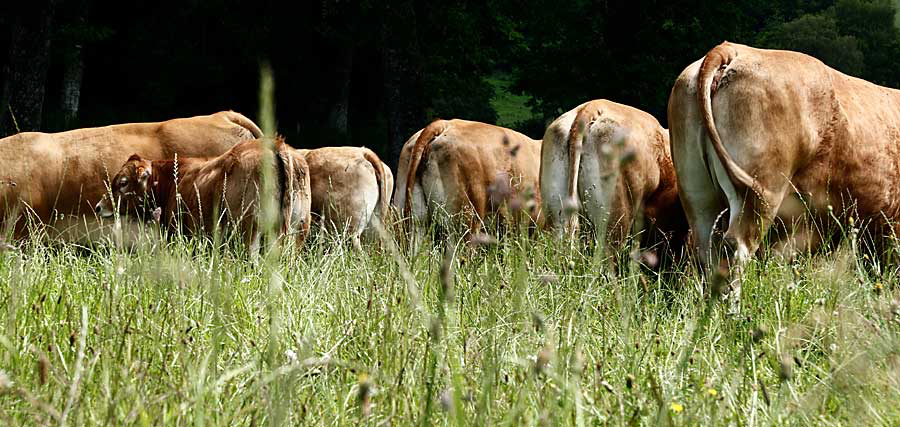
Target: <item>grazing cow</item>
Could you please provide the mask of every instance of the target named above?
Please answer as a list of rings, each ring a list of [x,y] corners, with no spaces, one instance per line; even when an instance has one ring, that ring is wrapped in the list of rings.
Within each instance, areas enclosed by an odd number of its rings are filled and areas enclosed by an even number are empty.
[[[432,218],[435,214],[468,215],[469,230],[473,236],[479,231],[489,213],[498,213],[511,219],[501,208],[511,196],[531,194],[539,200],[539,175],[541,142],[509,129],[478,122],[454,119],[450,120],[436,120],[412,136],[403,146],[400,157],[393,206],[407,218],[425,219]],[[536,199],[533,207],[523,206],[531,222],[540,222],[540,202]]]
[[[355,247],[360,245],[360,235],[371,232],[370,224],[378,218],[384,220],[388,219],[388,205],[391,197],[393,177],[389,167],[383,163],[375,153],[365,147],[327,147],[311,150],[294,150],[305,158],[309,166],[312,192],[312,212],[317,215],[325,226],[333,230],[346,233]]]
[[[870,231],[895,233],[893,226],[900,218],[900,137],[900,92],[840,73],[808,55],[787,51],[766,50],[725,42],[685,69],[676,80],[668,105],[671,134],[671,148],[682,201],[702,260],[711,265],[718,264],[717,242],[713,240],[713,229],[720,215],[728,219],[724,239],[726,253],[740,266],[756,252],[765,233],[776,220],[803,212],[813,217],[854,212],[873,226]]]
[[[541,189],[544,212],[550,227],[574,233],[577,226],[576,208],[580,205],[586,216],[595,226],[605,223],[610,243],[621,244],[632,230],[637,214],[643,215],[649,230],[648,235],[661,231],[667,234],[667,238],[682,241],[688,230],[678,198],[674,169],[669,151],[668,132],[652,115],[631,107],[605,100],[595,100],[583,104],[559,117],[548,127],[543,140],[541,158]]]
[[[193,234],[210,233],[227,225],[236,227],[252,254],[258,251],[261,235],[259,224],[261,213],[266,206],[261,185],[263,163],[266,159],[266,141],[261,139],[242,142],[218,157],[212,158],[182,158],[151,161],[136,154],[131,156],[111,182],[111,195],[97,203],[96,210],[100,217],[113,217],[117,207],[121,214],[135,215],[146,220],[149,212],[164,226]],[[310,200],[308,168],[302,158],[293,157],[282,138],[276,138],[271,162],[274,193],[270,202],[277,206],[276,225],[281,234],[296,234],[297,245],[301,244],[308,233],[310,221]]]
[[[134,153],[146,158],[198,157],[217,156],[244,140],[262,137],[262,132],[252,121],[240,114],[226,110],[212,115],[177,119],[156,123],[134,123],[73,130],[59,133],[24,132],[0,140],[0,223],[17,221],[16,236],[23,237],[25,232],[25,220],[16,221],[12,213],[29,212],[43,223],[50,223],[65,215],[93,215],[94,206],[106,193],[107,180]]]

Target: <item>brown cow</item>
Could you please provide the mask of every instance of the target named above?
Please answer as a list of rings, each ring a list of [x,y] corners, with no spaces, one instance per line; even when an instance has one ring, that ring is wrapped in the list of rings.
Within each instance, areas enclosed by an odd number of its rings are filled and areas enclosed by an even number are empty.
[[[472,236],[479,231],[488,214],[498,212],[505,216],[501,207],[509,194],[525,195],[530,193],[539,200],[539,175],[541,142],[509,129],[478,122],[455,119],[451,120],[436,120],[412,136],[403,146],[400,157],[393,206],[407,218],[425,219],[432,218],[435,214],[468,215],[469,230]],[[526,209],[530,222],[540,222],[540,203],[537,199],[535,205]]]
[[[122,214],[134,215],[146,219],[151,210],[160,223],[170,228],[177,228],[192,234],[214,231],[230,224],[239,230],[244,242],[253,254],[258,251],[261,235],[258,225],[266,200],[261,199],[261,167],[265,158],[267,142],[261,139],[242,142],[220,156],[213,158],[182,158],[151,161],[136,154],[131,156],[110,184],[112,197],[106,197],[97,204],[95,208],[100,217],[113,217],[117,209]],[[275,183],[272,202],[277,208],[276,223],[281,234],[295,234],[298,245],[303,242],[309,229],[310,219],[309,169],[302,158],[294,158],[282,139],[277,137],[272,158],[272,177]]]
[[[135,123],[74,130],[58,133],[25,132],[0,140],[0,223],[14,221],[9,212],[30,212],[43,223],[50,223],[64,215],[93,215],[94,206],[106,193],[108,179],[134,152],[145,158],[199,157],[220,155],[241,141],[261,137],[263,132],[250,120],[237,112],[226,111],[211,115],[177,119],[156,123]],[[24,236],[24,221],[18,221],[17,236]]]
[[[355,247],[359,247],[359,235],[372,233],[371,223],[378,218],[383,220],[388,218],[388,206],[391,196],[393,176],[388,166],[383,163],[374,152],[364,147],[327,147],[311,150],[295,150],[304,157],[309,165],[312,191],[312,210],[328,228],[346,233]]]
[[[646,232],[641,236],[645,244],[656,243],[648,237],[682,241],[687,232],[687,225],[678,199],[674,168],[669,151],[668,131],[651,115],[635,108],[605,100],[595,100],[583,104],[566,113],[549,125],[542,144],[541,174],[541,189],[544,212],[550,227],[575,233],[578,218],[573,211],[579,206],[593,224],[605,224],[610,241],[614,246],[622,243],[632,230],[638,212],[644,217]],[[574,224],[569,223],[570,218],[574,219]]]
[[[840,73],[812,57],[797,52],[766,50],[725,42],[685,69],[676,81],[670,97],[668,110],[671,130],[671,147],[682,201],[702,259],[711,266],[719,262],[712,230],[720,215],[727,219],[728,226],[723,238],[739,267],[756,252],[763,236],[776,219],[796,215],[798,209],[814,216],[855,211],[862,219],[870,220],[874,230],[896,232],[891,225],[900,220],[900,198],[895,191],[900,185],[900,92]]]

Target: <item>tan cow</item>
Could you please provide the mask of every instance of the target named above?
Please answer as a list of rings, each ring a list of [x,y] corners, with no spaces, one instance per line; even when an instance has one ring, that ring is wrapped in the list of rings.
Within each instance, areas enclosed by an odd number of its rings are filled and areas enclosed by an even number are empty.
[[[501,207],[511,194],[525,195],[534,194],[535,206],[527,209],[530,222],[540,222],[539,175],[541,142],[509,129],[478,122],[454,119],[450,120],[436,120],[412,136],[403,146],[400,157],[393,206],[407,218],[429,219],[437,214],[466,215],[472,236],[479,231],[489,213],[502,212]]]
[[[269,142],[259,139],[242,142],[218,157],[210,158],[181,158],[150,161],[136,154],[131,156],[115,176],[111,184],[111,195],[98,202],[95,208],[99,216],[106,218],[113,217],[117,209],[122,215],[136,216],[145,220],[152,214],[164,226],[194,234],[213,233],[217,230],[228,230],[230,225],[237,229],[252,254],[258,253],[261,238],[260,219],[266,200],[262,198],[262,167]],[[274,220],[281,235],[292,234],[299,246],[308,233],[311,220],[310,211],[309,172],[303,159],[293,157],[282,138],[277,138],[270,156],[274,193],[269,201],[277,210]]]
[[[151,159],[173,158],[176,154],[183,157],[214,156],[220,155],[241,141],[261,137],[263,133],[252,121],[240,114],[226,110],[212,115],[177,119],[155,123],[135,123],[74,130],[58,133],[25,132],[0,140],[0,223],[11,221],[10,212],[29,212],[42,222],[48,223],[62,215],[72,214],[93,216],[94,206],[105,195],[108,180],[133,153]],[[17,236],[24,236],[24,221],[18,221]]]
[[[382,162],[374,152],[365,147],[327,147],[311,150],[294,150],[306,159],[310,170],[312,193],[312,212],[320,218],[322,224],[332,230],[346,233],[355,247],[360,245],[360,235],[372,233],[371,223],[379,218],[383,220],[388,218],[388,205],[391,197],[393,177],[389,167]]]
[[[647,231],[642,237],[661,231],[670,239],[683,240],[687,230],[683,212],[678,200],[674,169],[669,150],[668,133],[652,115],[631,107],[606,100],[595,100],[583,104],[564,114],[549,125],[543,140],[541,164],[541,191],[544,210],[549,226],[560,231],[567,229],[573,234],[577,226],[577,216],[574,211],[579,206],[592,224],[605,224],[612,245],[621,244],[631,231],[638,212],[643,216]]]
[[[886,88],[840,73],[812,57],[798,52],[766,50],[725,42],[685,69],[678,78],[671,93],[668,110],[671,130],[671,146],[682,201],[702,259],[713,266],[719,261],[713,229],[719,215],[728,220],[724,240],[740,266],[756,252],[765,233],[777,218],[795,215],[797,210],[816,216],[826,214],[831,206],[836,214],[855,211],[879,232],[897,232],[890,226],[900,220],[900,152],[900,91]]]

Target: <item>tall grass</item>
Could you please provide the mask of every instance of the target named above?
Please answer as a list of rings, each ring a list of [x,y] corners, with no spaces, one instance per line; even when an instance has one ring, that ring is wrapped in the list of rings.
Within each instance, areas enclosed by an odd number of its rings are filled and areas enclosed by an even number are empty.
[[[450,425],[593,424],[634,425],[895,424],[900,421],[900,312],[892,275],[858,275],[857,260],[846,247],[831,255],[754,262],[747,270],[741,316],[729,316],[721,305],[713,305],[707,322],[697,323],[707,309],[708,294],[698,275],[686,270],[667,280],[643,271],[598,274],[590,256],[549,237],[511,234],[496,245],[477,247],[429,241],[398,257],[378,244],[357,252],[323,234],[312,239],[303,251],[283,251],[269,265],[197,239],[155,240],[128,252],[106,244],[90,249],[30,242],[0,255],[0,311],[7,317],[0,331],[0,420],[11,425],[54,424],[228,425],[295,424]]]
[[[470,246],[450,227],[425,229],[418,245],[397,245],[389,223],[380,233],[380,239],[354,251],[341,236],[316,232],[303,249],[265,245],[257,256],[247,252],[232,232],[208,238],[165,235],[152,226],[140,233],[138,244],[123,246],[121,237],[88,247],[54,243],[39,237],[0,249],[0,411],[0,423],[11,425],[576,425],[895,425],[900,423],[900,296],[896,287],[896,268],[858,254],[852,243],[824,255],[804,255],[789,261],[765,254],[745,269],[740,315],[732,315],[693,267],[681,266],[672,274],[659,275],[633,264],[613,270],[596,244],[566,241],[513,226],[499,241],[484,239]],[[271,101],[272,83],[263,70],[260,123],[270,136],[275,127]]]

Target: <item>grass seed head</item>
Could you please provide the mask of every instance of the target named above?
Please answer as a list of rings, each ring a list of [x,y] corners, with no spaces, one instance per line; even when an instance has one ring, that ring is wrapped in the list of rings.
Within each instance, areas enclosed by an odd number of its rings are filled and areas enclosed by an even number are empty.
[[[712,297],[716,298],[726,294],[729,287],[730,269],[727,260],[723,259],[720,263],[718,268],[714,271],[710,279],[710,289]]]
[[[0,392],[4,392],[8,389],[12,388],[13,384],[6,372],[2,370],[0,370]]]
[[[584,358],[582,353],[580,349],[577,349],[572,356],[570,367],[570,371],[575,375],[580,375],[584,368]]]
[[[532,320],[536,332],[543,332],[545,325],[545,319],[542,313],[536,312],[532,312]]]
[[[451,246],[448,245],[445,249],[440,271],[440,279],[443,292],[442,297],[445,303],[452,303],[454,298],[455,272],[453,266],[453,259],[454,251]]]
[[[441,334],[442,330],[441,323],[438,318],[432,318],[430,324],[429,330],[429,334],[433,342],[439,342],[441,338]]]
[[[500,242],[494,237],[488,234],[483,232],[479,232],[472,236],[470,240],[470,244],[475,247],[485,247],[494,246]]]
[[[0,238],[0,252],[13,251],[17,249],[16,247],[8,243],[2,238]]]
[[[454,409],[454,403],[451,389],[445,389],[440,396],[440,403],[441,407],[444,411],[448,413],[452,413]]]
[[[509,209],[513,214],[517,214],[520,212],[530,212],[536,207],[536,199],[534,189],[529,187],[525,190],[523,194],[517,193],[512,196],[508,202]]]
[[[358,380],[358,400],[363,418],[368,417],[371,413],[371,396],[374,385],[367,373],[360,373]]]
[[[788,381],[792,379],[794,375],[794,359],[789,355],[785,354],[780,357],[779,363],[779,379],[782,381]]]
[[[48,380],[50,363],[49,360],[45,354],[41,354],[38,358],[37,368],[39,383],[42,386],[46,384]]]
[[[551,347],[547,345],[539,352],[537,356],[535,361],[534,370],[536,374],[540,374],[544,372],[553,357],[553,351]]]
[[[539,275],[538,278],[539,281],[544,284],[552,284],[558,282],[559,279],[557,275],[551,272],[552,273],[547,273]]]
[[[896,321],[900,320],[900,301],[896,300],[894,300],[890,305],[890,320]]]
[[[753,329],[751,333],[751,337],[754,343],[760,342],[768,333],[768,327],[765,325],[760,325]]]
[[[646,250],[648,251],[636,252],[635,261],[648,268],[652,269],[656,268],[659,264],[659,257],[655,250]]]
[[[510,177],[505,171],[497,174],[492,182],[487,189],[488,197],[492,206],[499,206],[503,203],[509,201],[513,194],[513,189],[510,183]]]
[[[285,359],[286,359],[288,364],[293,364],[297,362],[298,361],[298,357],[296,352],[292,349],[288,349],[284,351]]]

